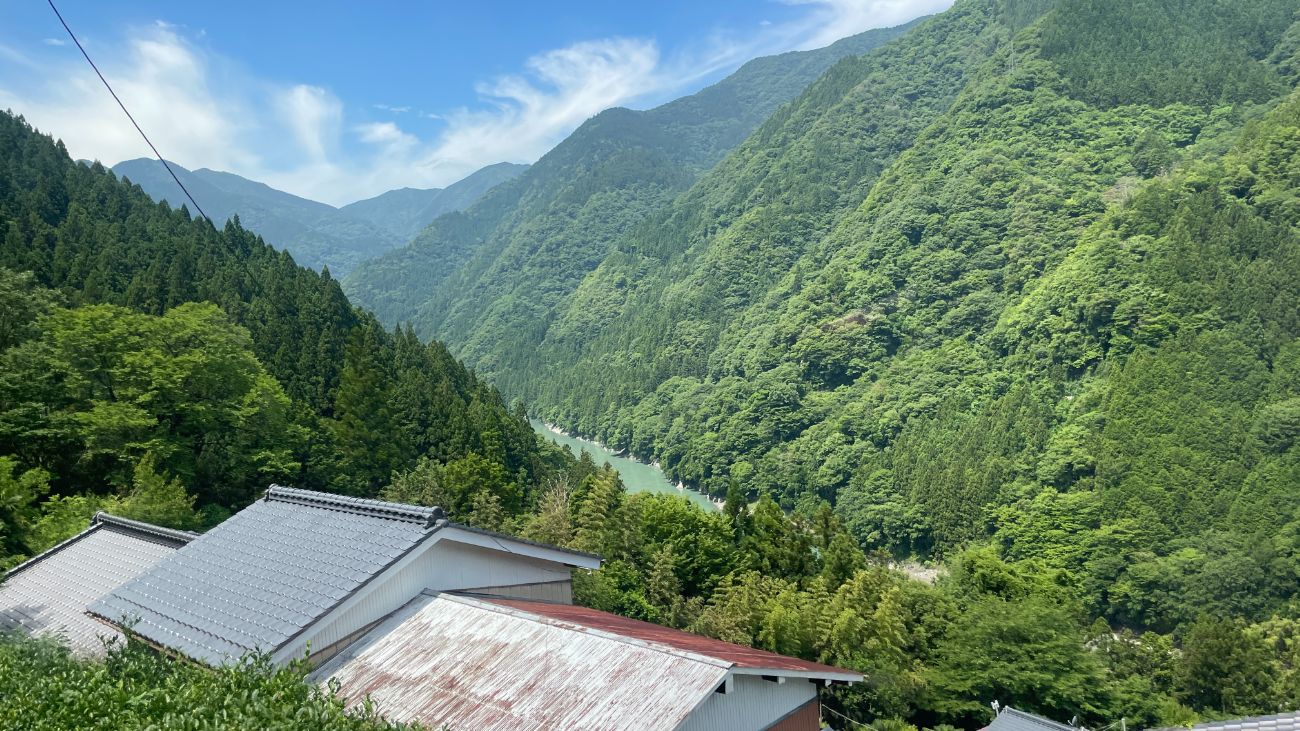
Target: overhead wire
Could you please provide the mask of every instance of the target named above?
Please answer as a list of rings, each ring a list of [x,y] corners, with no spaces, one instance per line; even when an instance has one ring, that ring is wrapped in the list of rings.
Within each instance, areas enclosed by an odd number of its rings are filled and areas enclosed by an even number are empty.
[[[211,221],[162,155],[132,115],[104,75],[93,61],[52,0],[46,0],[67,33],[118,105],[157,158],[163,165],[198,213],[205,219]]]

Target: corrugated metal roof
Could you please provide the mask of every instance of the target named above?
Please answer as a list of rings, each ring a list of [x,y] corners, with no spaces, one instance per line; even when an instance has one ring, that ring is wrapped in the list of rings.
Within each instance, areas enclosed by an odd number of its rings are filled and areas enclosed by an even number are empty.
[[[80,656],[100,656],[103,652],[103,639],[121,636],[116,631],[84,613],[88,604],[144,572],[197,535],[168,529],[101,513],[96,516],[87,530],[14,568],[0,584],[0,629],[21,630],[37,636],[58,635]]]
[[[665,731],[675,728],[724,681],[731,663],[644,643],[634,643],[475,597],[442,593],[421,595],[312,675],[318,681],[337,680],[341,695],[354,704],[370,697],[381,714],[393,721],[418,721],[436,729],[444,724],[456,729],[491,729],[495,731],[625,731]]]
[[[1002,708],[994,719],[983,731],[1082,731],[1075,727],[1061,723],[1007,706]]]
[[[111,622],[134,619],[133,631],[150,641],[202,661],[219,665],[252,652],[273,652],[284,646],[442,527],[453,526],[440,509],[371,500],[272,486],[264,500],[254,503],[135,580],[120,587],[89,607],[91,612]]]
[[[1204,723],[1186,727],[1196,731],[1300,731],[1300,710],[1273,715],[1249,717]],[[1174,731],[1174,728],[1157,730],[1160,731]]]
[[[136,578],[91,605],[90,612],[116,623],[126,618],[138,620],[131,630],[148,640],[199,660],[219,665],[255,651],[273,652],[398,559],[434,530],[440,514],[430,509],[273,486],[266,496]]]
[[[711,658],[736,668],[766,672],[773,675],[794,673],[811,678],[853,681],[861,681],[864,677],[856,672],[773,653],[620,616],[580,606],[486,596],[480,600],[499,606],[513,609],[579,627]]]

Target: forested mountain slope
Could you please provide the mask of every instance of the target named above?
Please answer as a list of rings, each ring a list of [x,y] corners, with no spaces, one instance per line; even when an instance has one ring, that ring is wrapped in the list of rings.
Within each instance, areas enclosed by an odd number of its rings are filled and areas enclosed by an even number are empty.
[[[1286,129],[1295,79],[1296,7],[1282,0],[1157,2],[1001,2],[967,1],[872,54],[842,61],[662,212],[629,230],[572,295],[534,303],[531,337],[517,351],[517,330],[503,326],[460,331],[454,309],[442,329],[484,372],[549,418],[662,463],[671,476],[723,495],[731,482],[793,505],[806,498],[832,499],[863,542],[901,552],[942,553],[996,532],[1021,556],[1014,531],[1026,521],[1093,518],[1074,529],[1096,538],[1123,529],[1126,541],[1156,565],[1190,539],[1251,519],[1278,530],[1291,514],[1276,508],[1300,490],[1290,451],[1294,392],[1288,376],[1296,336],[1294,230],[1287,218],[1289,148],[1257,152],[1262,129]],[[523,305],[503,293],[477,302],[484,313]],[[553,257],[585,248],[565,238],[553,240]],[[451,279],[445,297],[460,296],[462,281]],[[1113,616],[1140,610],[1112,603]]]
[[[517,179],[499,187],[466,212],[440,217],[407,247],[366,263],[344,280],[349,293],[387,323],[411,322],[421,336],[455,340],[461,354],[479,369],[495,374],[495,363],[519,357],[536,346],[555,304],[607,255],[614,240],[687,187],[771,114],[841,57],[861,54],[906,31],[905,27],[864,32],[821,49],[755,59],[712,87],[644,112],[615,108],[593,117]]]
[[[339,208],[293,195],[231,173],[204,169],[191,171],[173,162],[170,166],[201,207],[219,227],[236,215],[243,226],[263,237],[269,243],[292,254],[299,263],[317,270],[328,267],[335,276],[342,276],[364,260],[407,244],[414,235],[443,213],[465,209],[494,186],[518,175],[526,166],[503,163],[486,167],[443,189],[401,189]],[[112,171],[138,185],[156,201],[165,201],[174,206],[186,205],[188,200],[160,162],[154,159],[139,158],[114,165]]]
[[[11,115],[1,114],[0,129],[0,382],[0,557],[35,550],[112,500],[148,502],[179,485],[179,508],[170,522],[190,522],[189,507],[205,508],[210,519],[243,505],[273,481],[371,496],[394,474],[423,458],[489,474],[477,484],[525,497],[558,456],[541,446],[522,415],[508,411],[496,390],[478,380],[437,344],[422,345],[410,331],[386,332],[371,315],[353,308],[334,279],[299,266],[233,220],[221,229],[151,199],[101,166],[73,163],[62,146]],[[143,485],[154,493],[134,495]]]

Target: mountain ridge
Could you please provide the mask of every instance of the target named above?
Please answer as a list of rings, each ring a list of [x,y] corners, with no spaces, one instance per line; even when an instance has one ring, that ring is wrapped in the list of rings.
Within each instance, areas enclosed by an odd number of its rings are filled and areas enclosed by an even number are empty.
[[[174,172],[218,226],[237,214],[242,224],[262,235],[268,242],[293,254],[297,260],[313,269],[329,268],[336,276],[343,276],[363,260],[401,246],[437,216],[469,206],[491,188],[521,173],[528,167],[505,162],[489,165],[442,189],[401,189],[339,207],[297,196],[236,174],[207,168],[191,170],[169,161]],[[165,200],[177,207],[188,202],[159,161],[150,158],[139,158],[121,162],[111,168],[118,176],[129,178],[157,201]]]

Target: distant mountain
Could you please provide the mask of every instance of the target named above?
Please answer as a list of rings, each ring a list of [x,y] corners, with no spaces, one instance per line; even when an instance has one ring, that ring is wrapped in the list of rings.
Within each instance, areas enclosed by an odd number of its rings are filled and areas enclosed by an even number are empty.
[[[510,163],[497,163],[483,168],[444,189],[426,189],[404,188],[389,191],[373,198],[358,201],[341,207],[340,211],[353,217],[366,220],[397,235],[406,243],[441,214],[466,209],[492,188],[519,175],[530,166]]]
[[[445,338],[485,373],[496,374],[506,362],[519,362],[535,351],[560,302],[611,252],[614,241],[681,193],[782,106],[840,59],[862,55],[904,34],[916,21],[903,26],[867,31],[816,50],[786,53],[752,60],[721,81],[697,93],[642,112],[616,107],[594,116],[518,178],[500,186],[463,212],[440,217],[407,246],[367,262],[343,282],[349,293],[389,323],[411,321],[421,335]]]
[[[261,235],[270,245],[289,251],[299,263],[317,270],[327,266],[336,277],[348,273],[362,261],[406,244],[415,234],[440,215],[469,206],[492,187],[521,173],[528,166],[505,163],[489,166],[444,189],[399,189],[340,208],[287,193],[234,174],[208,169],[189,170],[173,162],[173,170],[206,213],[220,225],[237,214],[243,226]],[[188,201],[159,161],[142,158],[122,162],[112,168],[115,174],[137,184],[155,200],[165,200],[177,208]]]

